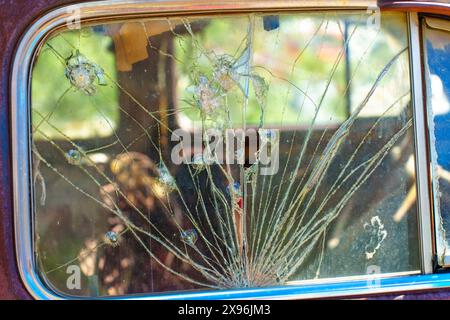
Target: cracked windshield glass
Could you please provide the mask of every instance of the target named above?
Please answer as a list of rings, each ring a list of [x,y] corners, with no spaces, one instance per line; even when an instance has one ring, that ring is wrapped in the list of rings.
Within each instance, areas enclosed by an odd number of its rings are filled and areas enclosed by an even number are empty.
[[[34,60],[31,81],[31,136],[35,262],[38,274],[47,286],[61,294],[75,296],[101,296],[292,285],[307,280],[322,281],[345,277],[418,272],[419,260],[413,130],[406,14],[357,11],[327,11],[154,18],[74,25],[52,32],[41,45]]]

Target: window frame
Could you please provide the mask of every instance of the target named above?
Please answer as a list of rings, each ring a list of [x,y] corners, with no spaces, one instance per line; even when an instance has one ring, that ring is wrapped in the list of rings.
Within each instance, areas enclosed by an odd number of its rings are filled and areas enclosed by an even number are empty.
[[[63,27],[72,17],[73,10],[79,10],[81,21],[104,20],[111,20],[141,16],[149,17],[185,14],[227,13],[256,11],[321,10],[364,10],[377,8],[377,0],[357,0],[349,2],[328,0],[300,1],[276,1],[272,0],[254,1],[239,0],[235,1],[220,0],[213,3],[206,1],[174,1],[156,2],[108,0],[70,5],[53,10],[40,18],[25,32],[16,50],[11,78],[11,110],[14,219],[16,254],[19,272],[25,287],[35,299],[63,299],[71,297],[60,295],[50,289],[51,285],[46,285],[38,275],[36,269],[33,235],[34,231],[33,210],[34,199],[31,190],[31,132],[30,128],[31,96],[31,62],[37,53],[39,46],[50,32]],[[380,274],[376,286],[371,285],[374,279],[371,275],[326,279],[301,281],[296,284],[285,286],[262,288],[154,294],[133,295],[111,298],[138,299],[212,299],[307,298],[337,297],[446,288],[450,288],[450,274],[433,274],[433,254],[435,249],[433,244],[430,172],[427,143],[426,109],[424,102],[423,67],[419,17],[417,11],[426,11],[441,10],[450,15],[450,4],[424,2],[392,1],[383,8],[405,11],[408,17],[408,38],[410,50],[410,75],[414,122],[417,191],[418,190],[419,237],[421,250],[421,272],[409,272],[386,274]]]

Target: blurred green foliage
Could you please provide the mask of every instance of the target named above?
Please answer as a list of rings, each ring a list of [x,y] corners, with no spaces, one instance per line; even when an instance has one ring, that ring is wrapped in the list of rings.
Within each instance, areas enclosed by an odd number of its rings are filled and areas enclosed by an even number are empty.
[[[324,85],[330,76],[335,61],[343,47],[342,39],[327,34],[319,35],[304,52],[294,67],[293,63],[312,35],[307,33],[303,36],[298,36],[299,15],[280,15],[280,28],[267,32],[263,28],[263,16],[255,17],[255,27],[252,44],[253,56],[253,67],[251,71],[263,77],[269,86],[265,116],[265,125],[284,125],[307,124],[311,122],[315,109],[310,100],[319,101],[325,89]],[[189,108],[192,95],[186,88],[195,83],[194,77],[200,73],[213,78],[213,62],[207,58],[227,54],[237,59],[245,48],[247,31],[249,26],[248,16],[208,20],[205,29],[196,34],[195,42],[189,34],[175,40],[175,54],[181,63],[177,63],[178,73],[178,103],[190,120],[198,123],[201,119],[199,110]],[[341,59],[331,81],[330,89],[325,97],[324,103],[316,123],[336,123],[346,118],[345,91],[344,59]],[[233,124],[238,127],[243,124],[243,93],[235,89],[227,98]],[[249,103],[246,111],[245,120],[248,125],[254,125],[259,123],[261,112],[252,87],[250,87]],[[314,30],[319,27],[323,19],[320,15],[309,14],[306,18]],[[305,98],[304,92],[308,94],[312,99]],[[327,48],[321,47],[321,43],[326,43]],[[328,49],[330,55],[323,54]]]

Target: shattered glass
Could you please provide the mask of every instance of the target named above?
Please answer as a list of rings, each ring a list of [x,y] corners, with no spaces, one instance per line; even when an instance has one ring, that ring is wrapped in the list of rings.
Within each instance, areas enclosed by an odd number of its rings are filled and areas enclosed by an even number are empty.
[[[221,16],[151,18],[82,25],[80,30],[59,30],[48,36],[35,57],[31,80],[33,182],[36,262],[39,275],[54,291],[71,296],[101,296],[288,285],[305,280],[367,275],[377,268],[381,273],[414,272],[420,269],[415,188],[414,151],[406,17],[404,13],[383,13],[380,25],[371,24],[366,11],[315,12],[225,15]]]
[[[431,150],[433,181],[433,186],[435,197],[434,209],[436,234],[437,262],[440,266],[449,265],[450,234],[447,232],[450,228],[450,161],[449,152],[450,142],[449,138],[450,122],[450,80],[449,76],[450,56],[450,22],[443,20],[426,18],[423,25],[423,30],[425,53],[425,73],[427,88],[427,98],[429,125],[431,142],[430,146]],[[447,30],[438,28],[436,22],[447,26]]]

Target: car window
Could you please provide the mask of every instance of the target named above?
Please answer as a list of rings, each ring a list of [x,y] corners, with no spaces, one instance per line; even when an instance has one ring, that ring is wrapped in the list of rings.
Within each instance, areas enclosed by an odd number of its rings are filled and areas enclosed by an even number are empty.
[[[188,16],[137,19],[81,25],[80,29],[60,29],[50,34],[41,45],[33,63],[31,109],[33,209],[37,271],[48,286],[59,293],[74,296],[110,296],[196,290],[286,286],[306,280],[322,280],[371,274],[416,273],[420,267],[416,197],[415,166],[407,21],[405,13],[383,13],[380,24],[372,24],[366,11],[305,12]]]
[[[438,263],[442,266],[449,265],[447,249],[449,245],[449,238],[447,231],[450,226],[449,208],[450,204],[449,194],[450,190],[449,179],[450,161],[448,149],[450,142],[448,137],[450,116],[450,80],[448,76],[450,61],[450,24],[448,21],[434,18],[426,18],[423,27],[423,44],[425,52],[425,71],[427,95],[427,104],[428,104],[431,146],[432,170],[434,179],[433,182],[435,197],[436,238]]]

